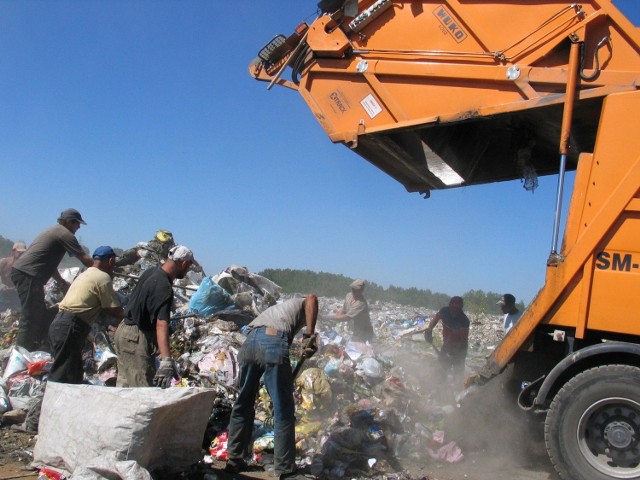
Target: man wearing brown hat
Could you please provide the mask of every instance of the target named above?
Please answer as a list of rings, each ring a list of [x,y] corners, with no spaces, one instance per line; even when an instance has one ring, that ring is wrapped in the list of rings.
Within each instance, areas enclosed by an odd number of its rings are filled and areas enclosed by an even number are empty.
[[[352,340],[360,342],[372,341],[374,337],[373,329],[370,317],[368,304],[363,294],[366,283],[361,279],[356,279],[350,284],[351,292],[346,295],[342,309],[339,310],[333,319],[336,321],[353,321],[353,333]]]
[[[40,343],[47,338],[48,329],[52,316],[48,315],[45,303],[44,286],[52,276],[65,292],[69,285],[61,276],[57,269],[66,252],[73,257],[77,257],[85,266],[90,267],[93,263],[91,256],[84,252],[75,235],[81,224],[86,224],[79,212],[73,208],[62,211],[57,221],[57,224],[40,233],[20,258],[15,261],[11,273],[11,279],[15,286],[19,296],[22,308],[16,344],[30,351],[40,348]]]
[[[118,370],[117,387],[144,387],[157,386],[165,388],[171,385],[171,378],[178,376],[175,363],[171,356],[169,340],[169,323],[173,301],[173,280],[184,278],[194,261],[193,252],[183,245],[177,245],[172,247],[164,264],[146,269],[139,279],[129,299],[125,309],[125,315],[115,334],[115,346],[117,357]],[[160,363],[156,370],[156,356],[160,356]]]
[[[12,251],[10,256],[0,259],[0,310],[3,310],[7,308],[19,308],[20,304],[18,295],[14,285],[10,278],[12,266],[18,258],[23,254],[26,249],[26,246],[24,242],[15,242],[12,248]]]

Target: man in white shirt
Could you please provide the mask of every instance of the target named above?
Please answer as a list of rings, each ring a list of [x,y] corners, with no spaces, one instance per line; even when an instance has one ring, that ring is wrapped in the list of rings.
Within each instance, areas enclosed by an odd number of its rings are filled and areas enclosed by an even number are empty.
[[[516,300],[514,296],[509,293],[505,293],[502,297],[497,303],[497,305],[500,305],[504,316],[503,323],[505,334],[511,329],[520,318],[522,316],[522,312],[519,311],[515,304]]]

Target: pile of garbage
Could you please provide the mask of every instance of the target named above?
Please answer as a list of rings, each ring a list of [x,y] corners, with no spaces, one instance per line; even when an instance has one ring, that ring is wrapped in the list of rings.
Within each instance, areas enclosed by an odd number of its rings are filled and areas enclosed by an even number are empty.
[[[372,344],[351,341],[350,326],[345,322],[323,321],[343,303],[340,299],[320,297],[318,353],[306,362],[295,381],[297,458],[300,467],[315,475],[336,478],[363,476],[385,478],[402,475],[404,461],[427,465],[437,462],[460,462],[465,454],[453,438],[447,438],[444,421],[448,415],[455,415],[462,387],[443,385],[435,351],[419,334],[435,312],[384,302],[371,302],[370,308],[376,339]],[[215,390],[216,395],[203,440],[204,464],[226,460],[227,427],[231,410],[237,394],[236,383],[239,373],[238,352],[246,338],[246,325],[263,310],[288,298],[275,283],[240,266],[232,265],[215,276],[206,276],[201,269],[192,271],[182,280],[176,280],[174,310],[170,324],[172,352],[177,361],[181,378],[173,382],[173,387],[204,387]],[[47,352],[27,352],[12,344],[18,317],[14,311],[0,313],[0,328],[3,340],[0,359],[3,366],[0,405],[4,425],[20,422],[33,430],[38,426],[26,422],[31,402],[42,395],[51,358]],[[114,326],[107,318],[94,326],[85,350],[85,380],[92,385],[113,386],[117,375],[116,355],[111,345]],[[270,398],[263,387],[256,403],[251,462],[267,467],[273,460],[273,415]],[[498,316],[470,314],[471,325],[469,365],[479,364],[502,337],[501,322]],[[147,255],[129,266],[114,279],[114,286],[124,303],[142,272],[154,264]],[[291,346],[291,357],[295,366],[301,351],[299,339]],[[62,275],[71,281],[80,272],[69,269]],[[52,302],[56,299],[53,287],[46,297]]]

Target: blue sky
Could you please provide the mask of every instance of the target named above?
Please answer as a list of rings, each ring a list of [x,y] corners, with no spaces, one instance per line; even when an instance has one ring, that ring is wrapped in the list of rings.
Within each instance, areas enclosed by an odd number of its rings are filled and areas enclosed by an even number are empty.
[[[13,240],[32,241],[40,231],[54,223],[60,211],[71,206],[80,210],[88,223],[77,235],[91,249],[103,244],[126,248],[151,238],[158,228],[172,230],[177,241],[189,246],[211,276],[235,262],[256,272],[266,268],[297,268],[362,277],[384,286],[415,287],[455,295],[474,289],[511,293],[529,303],[543,284],[546,261],[551,244],[557,178],[544,177],[534,194],[524,191],[519,181],[434,192],[428,201],[404,188],[342,145],[332,145],[298,93],[282,88],[270,89],[249,77],[247,68],[257,51],[277,33],[289,34],[300,21],[315,19],[316,2],[303,0],[257,1],[78,0],[70,1],[0,0],[0,234]],[[635,25],[640,24],[640,1],[618,0],[617,4]]]

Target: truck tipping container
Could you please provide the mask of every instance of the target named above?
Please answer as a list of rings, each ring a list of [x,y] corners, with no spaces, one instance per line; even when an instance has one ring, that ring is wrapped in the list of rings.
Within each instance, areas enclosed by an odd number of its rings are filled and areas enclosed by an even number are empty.
[[[519,395],[521,408],[545,414],[545,441],[550,458],[560,476],[567,480],[640,479],[640,136],[638,132],[640,105],[640,31],[608,0],[588,0],[577,4],[553,0],[423,0],[323,0],[316,21],[300,24],[289,36],[278,35],[261,50],[248,69],[253,78],[298,91],[332,142],[342,143],[402,184],[407,190],[428,196],[435,190],[520,179],[532,190],[541,175],[559,175],[553,238],[543,286],[518,323],[510,330],[477,375],[484,382],[499,374],[510,362],[529,387]],[[567,170],[577,172],[561,244],[559,231],[563,178]]]

